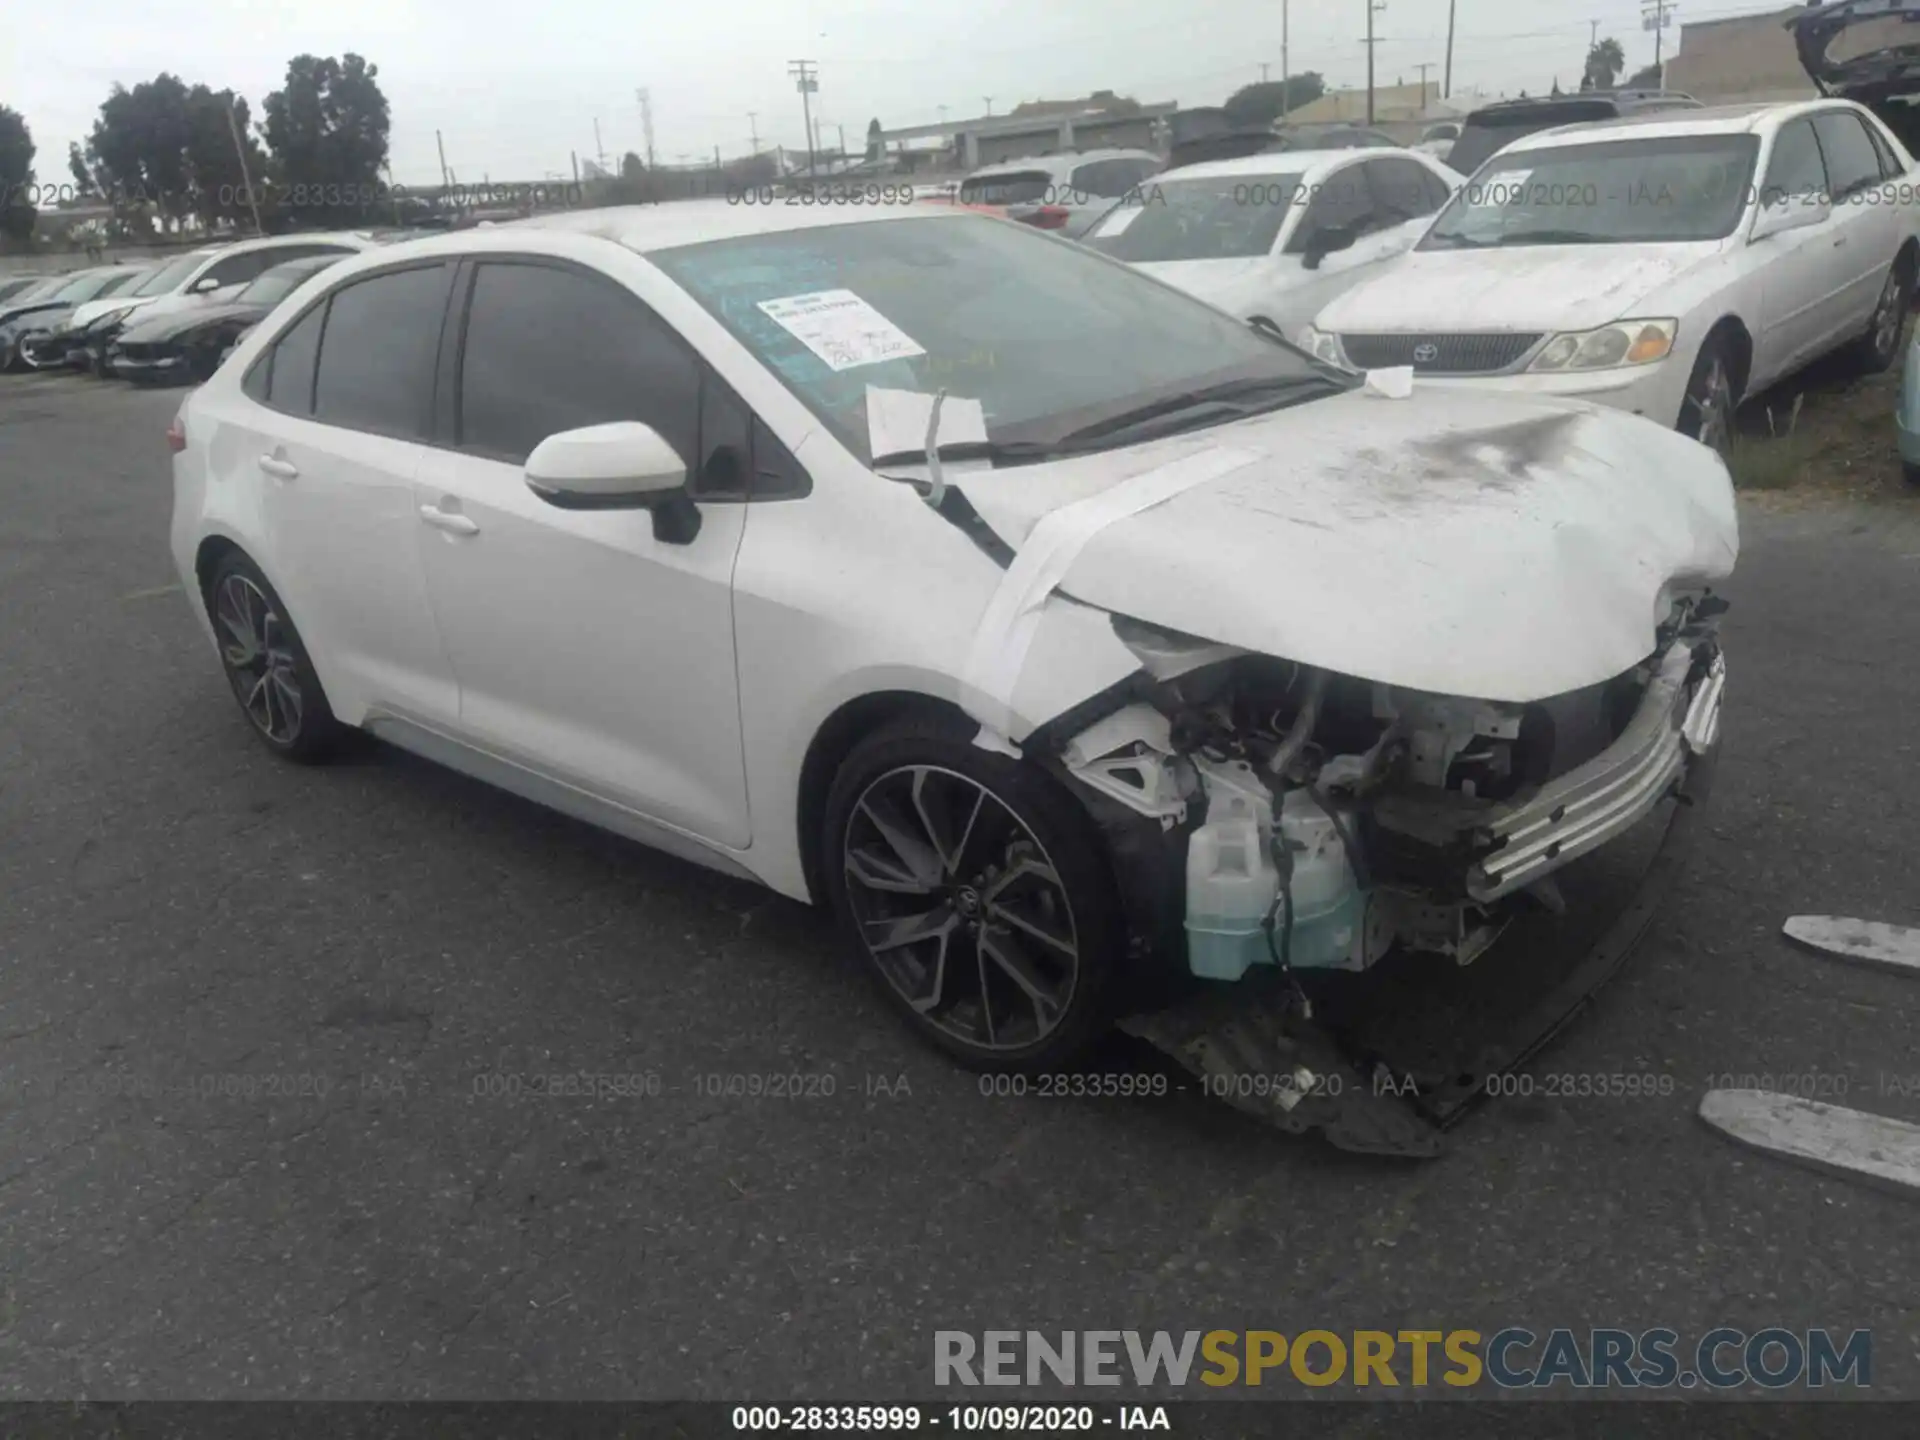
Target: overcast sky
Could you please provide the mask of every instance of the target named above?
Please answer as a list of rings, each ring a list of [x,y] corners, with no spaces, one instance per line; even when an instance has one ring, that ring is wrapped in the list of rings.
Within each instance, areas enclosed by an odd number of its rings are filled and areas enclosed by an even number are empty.
[[[871,116],[889,127],[961,118],[1039,98],[1069,98],[1107,87],[1145,102],[1217,103],[1238,86],[1281,71],[1281,0],[723,0],[705,5],[634,0],[551,0],[530,4],[416,0],[61,0],[37,34],[0,51],[0,101],[22,111],[35,137],[40,179],[65,180],[68,141],[83,140],[112,83],[131,85],[163,71],[244,94],[256,112],[293,55],[359,53],[375,64],[392,108],[391,163],[403,185],[436,181],[435,130],[460,181],[537,179],[594,156],[596,118],[607,155],[645,148],[636,87],[650,88],[658,161],[747,153],[754,126],[761,142],[805,146],[800,100],[785,67],[796,56],[817,60],[827,144],[844,124],[849,145],[858,145]],[[1641,28],[1642,0],[1458,0],[1453,88],[1512,92],[1576,86],[1593,21],[1623,44],[1630,72],[1653,59],[1653,36]],[[1299,0],[1291,5],[1290,68],[1322,71],[1334,85],[1364,85],[1366,0]],[[1418,80],[1421,62],[1437,86],[1445,54],[1449,0],[1389,0],[1376,17],[1378,83]],[[1771,8],[1719,0],[1681,3],[1667,46],[1678,44],[1679,22]]]

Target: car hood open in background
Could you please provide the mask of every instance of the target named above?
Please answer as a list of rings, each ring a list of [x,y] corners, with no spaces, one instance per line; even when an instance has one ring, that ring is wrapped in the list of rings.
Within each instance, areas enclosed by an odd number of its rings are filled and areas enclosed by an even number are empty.
[[[1070,561],[1056,588],[1064,595],[1113,613],[1212,641],[1413,690],[1528,704],[1614,678],[1647,657],[1674,593],[1728,576],[1739,551],[1735,501],[1726,468],[1710,450],[1648,421],[1581,403],[1451,390],[1442,404],[1416,392],[1409,401],[1356,392],[1129,449],[955,477],[952,482],[1000,538],[1018,551],[1045,515],[1211,450],[1227,452],[1227,472],[1096,530]]]
[[[1796,12],[1784,23],[1792,33],[1802,66],[1824,93],[1863,99],[1863,92],[1884,94],[1920,84],[1920,19],[1920,0],[1842,0]]]
[[[1338,297],[1320,314],[1319,328],[1342,333],[1464,332],[1470,333],[1588,329],[1635,315],[1635,307],[1654,290],[1721,252],[1719,241],[1670,244],[1515,245],[1493,249],[1413,250],[1391,269]]]

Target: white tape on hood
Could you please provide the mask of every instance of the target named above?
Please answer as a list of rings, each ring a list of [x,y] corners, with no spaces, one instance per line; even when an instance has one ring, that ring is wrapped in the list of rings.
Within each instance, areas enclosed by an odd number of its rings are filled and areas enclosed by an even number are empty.
[[[1001,744],[1014,727],[1013,696],[1044,605],[1088,543],[1103,529],[1258,461],[1261,456],[1245,450],[1214,448],[1192,454],[1130,478],[1089,497],[1044,514],[1033,526],[980,617],[963,672],[961,703]]]

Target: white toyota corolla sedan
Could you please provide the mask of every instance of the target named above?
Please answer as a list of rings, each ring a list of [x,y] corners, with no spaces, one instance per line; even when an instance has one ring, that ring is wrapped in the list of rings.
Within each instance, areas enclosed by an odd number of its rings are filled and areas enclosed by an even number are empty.
[[[954,210],[774,209],[701,202],[576,214],[407,242],[343,260],[295,291],[183,405],[173,425],[173,555],[245,718],[274,752],[305,762],[356,728],[618,832],[836,910],[851,942],[913,1025],[966,1062],[986,1068],[1060,1065],[1151,977],[1365,971],[1394,946],[1448,968],[1470,960],[1564,865],[1620,835],[1710,766],[1724,674],[1708,587],[1731,570],[1738,547],[1733,493],[1719,459],[1659,427],[1608,411],[1510,395],[1405,398],[1389,376],[1366,384],[1124,265],[1031,228]]]

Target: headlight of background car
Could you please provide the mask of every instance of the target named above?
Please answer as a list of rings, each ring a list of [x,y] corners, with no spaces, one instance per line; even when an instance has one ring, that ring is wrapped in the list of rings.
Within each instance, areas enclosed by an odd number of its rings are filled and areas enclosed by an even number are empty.
[[[1309,324],[1302,332],[1300,344],[1318,359],[1341,368],[1350,370],[1354,368],[1348,359],[1337,334],[1322,331]]]
[[[1673,319],[1634,319],[1617,322],[1586,332],[1556,334],[1529,367],[1533,371],[1587,371],[1652,363],[1665,358],[1671,351],[1679,322]]]

